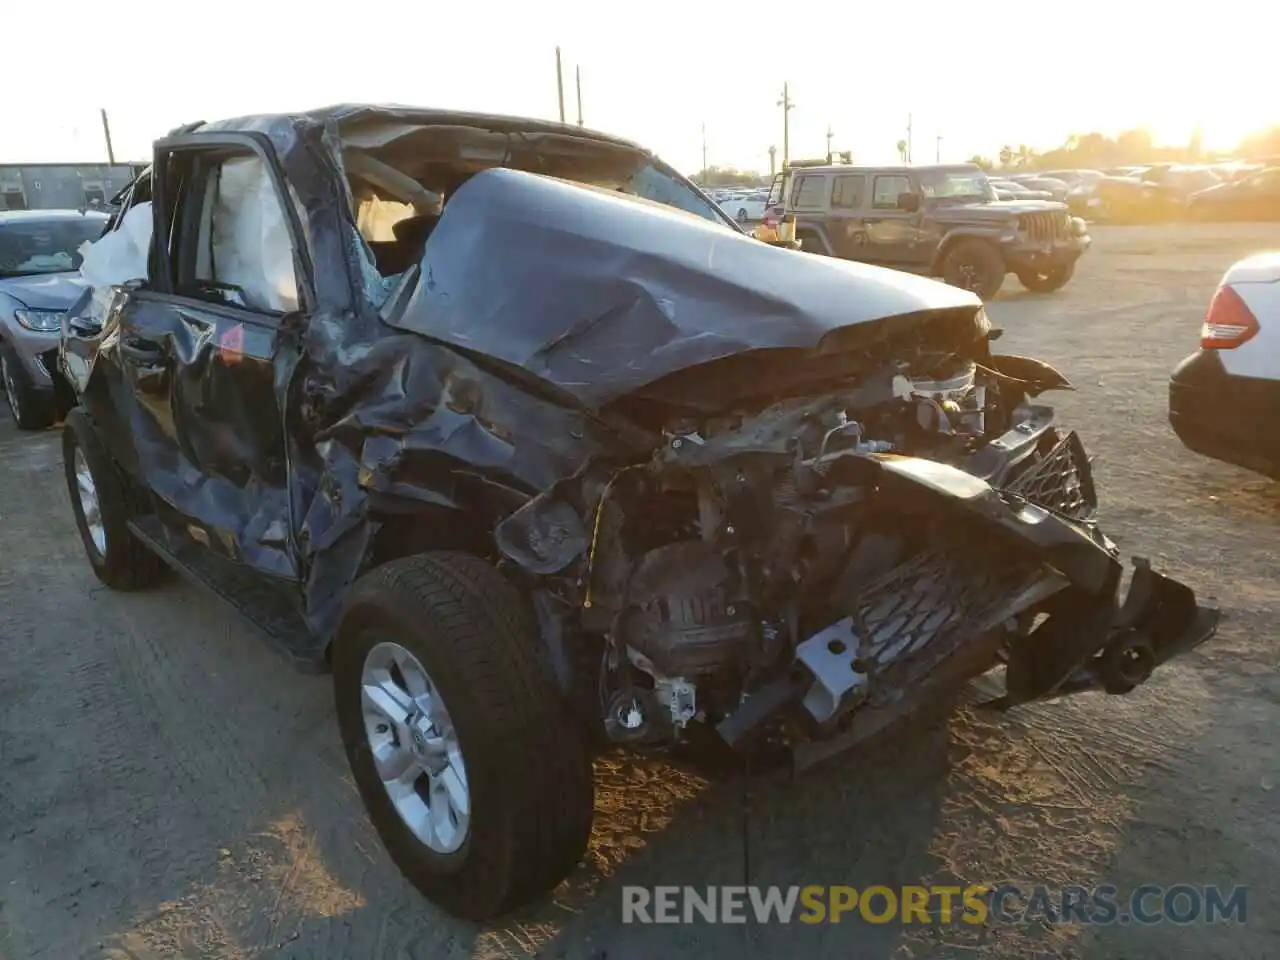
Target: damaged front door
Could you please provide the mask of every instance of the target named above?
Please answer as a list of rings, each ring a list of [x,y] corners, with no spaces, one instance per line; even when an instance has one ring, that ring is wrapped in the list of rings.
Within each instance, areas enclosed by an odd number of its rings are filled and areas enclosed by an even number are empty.
[[[119,363],[136,401],[135,441],[145,484],[156,494],[156,507],[172,545],[180,550],[194,544],[283,580],[296,581],[299,573],[289,515],[288,470],[278,386],[287,382],[301,321],[299,277],[294,265],[300,230],[282,200],[281,184],[262,145],[251,139],[217,140],[195,135],[158,145],[154,275],[148,288],[132,293],[119,315]]]

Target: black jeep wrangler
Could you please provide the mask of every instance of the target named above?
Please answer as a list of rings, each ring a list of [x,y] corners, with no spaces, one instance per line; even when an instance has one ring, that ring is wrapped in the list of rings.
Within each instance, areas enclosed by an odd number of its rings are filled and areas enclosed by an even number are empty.
[[[983,171],[972,164],[924,166],[793,165],[775,178],[767,209],[795,221],[795,235],[805,251],[939,277],[989,300],[997,294],[1007,273],[1014,272],[1025,287],[1036,292],[1056,291],[1071,279],[1077,259],[1090,244],[1084,221],[1071,216],[1065,204],[1046,201],[999,201]]]

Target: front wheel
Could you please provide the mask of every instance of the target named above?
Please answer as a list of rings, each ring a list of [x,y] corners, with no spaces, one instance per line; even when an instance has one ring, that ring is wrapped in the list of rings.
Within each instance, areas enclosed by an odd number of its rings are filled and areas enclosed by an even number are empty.
[[[371,571],[354,586],[332,647],[333,678],[339,725],[354,779],[372,822],[394,863],[422,894],[456,916],[478,921],[502,914],[555,888],[586,852],[593,812],[592,769],[583,730],[572,722],[539,652],[535,617],[527,600],[486,561],[463,553],[429,553],[397,560]]]
[[[1017,274],[1019,280],[1025,288],[1031,291],[1041,293],[1048,293],[1056,291],[1065,285],[1074,276],[1074,263],[1055,266],[1044,270],[1028,271],[1022,271]]]
[[[994,299],[1003,283],[1007,271],[1001,252],[985,241],[976,238],[960,240],[946,254],[942,263],[942,277],[947,283],[975,293],[984,301]]]
[[[12,416],[19,430],[41,430],[50,426],[56,421],[57,411],[54,397],[51,391],[43,391],[38,388],[14,350],[6,345],[0,345],[0,383],[3,387]]]

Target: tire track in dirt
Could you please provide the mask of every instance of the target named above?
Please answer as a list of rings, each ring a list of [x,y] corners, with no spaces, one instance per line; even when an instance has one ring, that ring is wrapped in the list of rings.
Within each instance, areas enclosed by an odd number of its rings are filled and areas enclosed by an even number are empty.
[[[70,526],[69,507],[61,481],[56,433],[27,438],[21,447],[4,446],[5,493],[2,515],[5,556],[22,556],[25,575],[0,587],[7,622],[0,638],[0,729],[4,746],[0,754],[0,794],[5,794],[7,841],[0,856],[4,874],[25,880],[9,884],[4,894],[20,942],[33,954],[44,950],[66,957],[101,901],[114,901],[145,882],[152,844],[146,841],[150,823],[159,819],[158,803],[138,786],[152,781],[163,768],[158,753],[150,749],[141,706],[124,693],[124,678],[112,655],[110,631],[102,622],[101,596],[90,592],[93,581]],[[57,924],[26,923],[32,913],[61,917]],[[67,594],[86,598],[70,607],[61,601]]]

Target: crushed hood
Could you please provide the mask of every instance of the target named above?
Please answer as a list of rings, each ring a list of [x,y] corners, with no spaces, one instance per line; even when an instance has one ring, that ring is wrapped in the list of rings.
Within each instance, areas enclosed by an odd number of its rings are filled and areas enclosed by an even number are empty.
[[[589,405],[602,405],[675,371],[748,351],[785,348],[816,349],[830,332],[899,316],[955,310],[958,323],[970,324],[982,305],[973,294],[911,274],[775,248],[712,222],[659,205],[511,169],[492,169],[475,175],[453,195],[429,240],[416,289],[387,320],[394,326],[509,363],[571,392]]]
[[[27,308],[37,310],[64,310],[70,307],[86,289],[86,285],[77,272],[0,278],[0,293],[6,294],[24,304]]]

